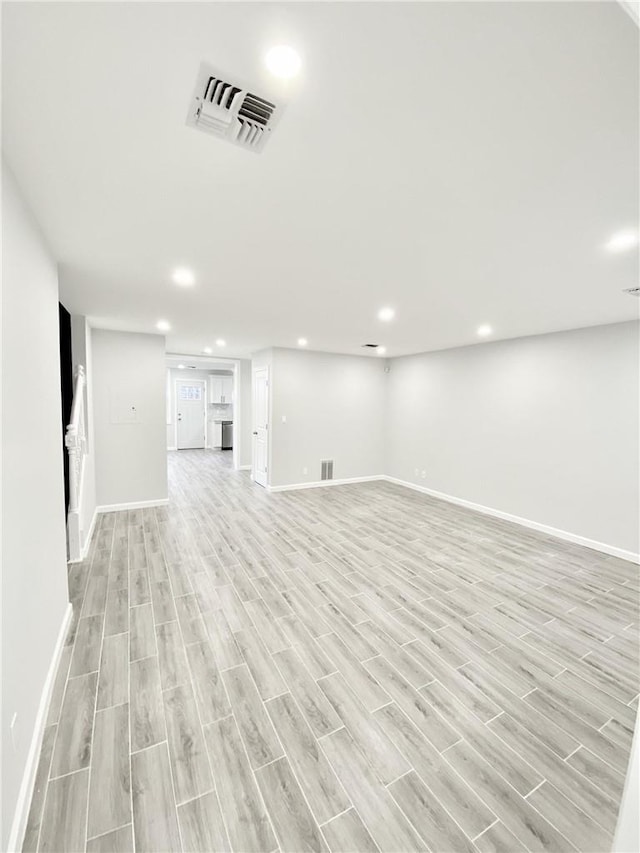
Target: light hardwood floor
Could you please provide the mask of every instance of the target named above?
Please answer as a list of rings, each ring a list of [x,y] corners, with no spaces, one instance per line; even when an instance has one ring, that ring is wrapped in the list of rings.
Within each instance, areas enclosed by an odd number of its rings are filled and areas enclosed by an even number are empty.
[[[247,472],[232,472],[228,453],[186,451],[169,454],[170,507],[102,515],[86,562],[70,566],[69,582],[75,617],[61,663],[46,729],[24,847],[26,851],[389,851],[609,851],[629,755],[638,697],[638,568],[630,563],[555,540],[383,482],[272,494],[251,483]]]

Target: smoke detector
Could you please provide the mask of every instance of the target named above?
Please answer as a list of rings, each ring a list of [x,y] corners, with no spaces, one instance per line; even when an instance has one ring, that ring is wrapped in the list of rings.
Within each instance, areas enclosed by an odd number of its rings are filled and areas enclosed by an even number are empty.
[[[256,152],[262,151],[278,119],[282,108],[261,95],[256,94],[253,89],[238,80],[220,72],[206,63],[201,63],[187,118],[187,125]]]

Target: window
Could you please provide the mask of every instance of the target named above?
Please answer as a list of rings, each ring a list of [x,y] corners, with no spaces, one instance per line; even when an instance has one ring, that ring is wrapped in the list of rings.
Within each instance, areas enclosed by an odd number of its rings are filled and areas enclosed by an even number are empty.
[[[179,399],[185,401],[198,401],[202,400],[202,395],[203,389],[201,385],[189,385],[181,384],[179,387]]]

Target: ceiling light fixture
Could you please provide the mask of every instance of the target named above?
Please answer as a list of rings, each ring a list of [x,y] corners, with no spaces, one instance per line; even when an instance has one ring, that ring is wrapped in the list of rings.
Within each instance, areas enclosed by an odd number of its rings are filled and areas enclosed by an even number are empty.
[[[226,341],[222,339],[217,339],[216,341],[216,345],[219,347],[225,347],[226,345]]]
[[[300,337],[297,342],[299,346],[303,347],[307,345],[308,341],[306,338]]]
[[[395,314],[395,310],[390,307],[385,307],[380,309],[377,316],[379,320],[386,322],[390,321],[394,318]]]
[[[192,286],[195,282],[195,277],[193,273],[189,268],[177,268],[173,271],[172,278],[175,284],[185,287]]]
[[[213,351],[211,347],[205,347],[202,351],[206,354],[212,354]]]
[[[486,337],[492,334],[493,330],[491,326],[487,324],[483,324],[477,328],[477,332],[478,336],[482,337]]]
[[[287,45],[278,45],[270,49],[267,53],[265,59],[266,66],[271,73],[280,78],[285,79],[293,78],[299,71],[302,63],[299,54],[291,47]]]
[[[183,364],[179,364],[178,367],[178,369],[185,369],[185,365]]]
[[[382,346],[378,346],[376,349],[376,353],[379,355],[384,355],[386,352],[386,347]]]
[[[166,332],[170,330],[171,327],[169,322],[161,319],[156,324],[156,328],[160,331]]]
[[[615,233],[605,245],[605,248],[612,253],[617,253],[629,250],[637,246],[639,241],[638,232],[632,229],[629,229]]]

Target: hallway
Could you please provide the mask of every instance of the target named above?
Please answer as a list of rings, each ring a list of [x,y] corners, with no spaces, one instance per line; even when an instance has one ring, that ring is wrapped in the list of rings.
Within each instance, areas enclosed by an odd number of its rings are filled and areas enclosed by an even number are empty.
[[[87,561],[69,567],[69,584],[74,616],[50,708],[24,848],[28,851],[412,851],[610,850],[629,755],[638,696],[638,574],[634,565],[383,482],[269,494],[231,466],[230,455],[200,451],[169,452],[169,507],[102,514]]]

